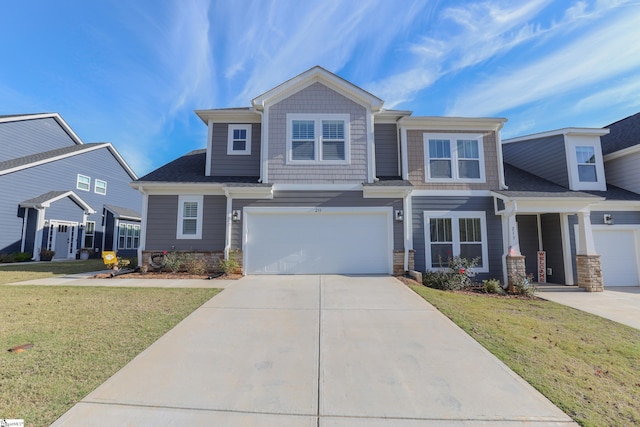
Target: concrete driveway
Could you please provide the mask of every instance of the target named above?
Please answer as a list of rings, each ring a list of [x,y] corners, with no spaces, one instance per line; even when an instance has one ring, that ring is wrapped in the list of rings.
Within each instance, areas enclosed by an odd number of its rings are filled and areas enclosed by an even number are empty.
[[[574,425],[568,417],[435,309],[393,277],[302,276],[249,276],[236,282],[193,313],[59,419],[53,426],[173,425],[178,426],[320,426],[324,427],[441,426],[473,426]]]
[[[640,330],[640,287],[605,287],[604,292],[587,292],[576,286],[550,285],[541,285],[537,296],[552,301],[615,321]]]

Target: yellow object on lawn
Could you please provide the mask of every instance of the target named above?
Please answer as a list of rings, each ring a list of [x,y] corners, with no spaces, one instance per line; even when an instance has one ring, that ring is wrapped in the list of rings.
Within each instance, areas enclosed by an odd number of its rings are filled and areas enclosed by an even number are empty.
[[[102,254],[103,261],[105,265],[113,264],[117,262],[117,260],[116,253],[112,251],[103,251]]]

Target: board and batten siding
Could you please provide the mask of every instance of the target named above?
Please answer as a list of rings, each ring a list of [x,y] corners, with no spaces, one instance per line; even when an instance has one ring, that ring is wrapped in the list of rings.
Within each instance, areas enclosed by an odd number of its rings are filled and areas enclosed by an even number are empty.
[[[260,176],[260,149],[261,125],[257,123],[251,125],[251,155],[228,155],[228,135],[229,123],[214,123],[213,125],[211,152],[211,176],[248,176],[255,177]]]
[[[388,199],[364,198],[362,192],[357,191],[335,192],[311,192],[279,191],[274,193],[274,199],[233,199],[233,210],[242,209],[246,207],[367,207],[391,207],[395,210],[403,209],[403,199]],[[242,249],[243,222],[232,223],[231,249]],[[394,250],[403,250],[404,244],[403,223],[393,220]]]
[[[426,271],[424,215],[424,211],[482,211],[486,213],[487,239],[489,273],[478,273],[475,280],[481,280],[489,278],[502,278],[502,258],[503,254],[502,225],[500,216],[495,215],[492,197],[471,197],[461,196],[457,197],[449,196],[435,197],[412,197],[413,240],[415,253],[415,267],[417,271]]]
[[[72,191],[97,212],[88,216],[87,220],[96,222],[96,233],[103,232],[102,219],[103,205],[107,204],[131,209],[140,212],[142,203],[142,194],[129,186],[131,178],[106,147],[95,150],[7,174],[0,176],[0,188],[2,188],[2,203],[0,203],[0,252],[10,252],[14,249],[5,249],[11,244],[21,240],[23,221],[18,215],[19,203],[51,191]],[[46,219],[82,222],[82,210],[74,204],[77,214],[67,218],[57,205],[62,201],[58,201],[46,210]],[[77,176],[78,172],[91,178],[91,191],[76,190]],[[107,195],[94,193],[95,178],[107,181]],[[25,246],[28,251],[33,247]]]
[[[374,129],[376,168],[376,175],[382,177],[396,177],[400,176],[398,161],[398,136],[396,124],[388,124],[375,124]]]
[[[291,183],[302,184],[325,183],[361,183],[367,181],[367,137],[366,120],[367,110],[362,106],[320,83],[317,82],[270,107],[268,118],[269,122],[268,139],[268,172],[267,183]],[[350,164],[339,165],[317,164],[309,164],[299,165],[287,163],[286,143],[287,139],[287,113],[306,114],[350,114]]]
[[[636,152],[631,154],[616,158],[612,160],[604,161],[606,179],[607,183],[611,184],[616,186],[636,193],[640,193],[640,169],[638,166],[640,163],[640,153]]]
[[[0,161],[5,161],[52,150],[77,145],[74,141],[58,123],[54,118],[43,118],[41,119],[35,119],[10,122],[0,123]]]
[[[467,131],[435,130],[429,129],[413,130],[407,130],[408,177],[416,189],[445,190],[491,190],[499,188],[499,168],[497,154],[497,148],[496,133],[484,131]],[[485,175],[485,183],[468,183],[426,182],[425,167],[425,158],[424,133],[433,134],[462,134],[466,133],[483,135],[483,147]]]
[[[145,250],[154,251],[170,250],[189,251],[222,251],[225,245],[226,209],[226,196],[205,195],[203,203],[203,216],[202,239],[177,239],[178,195],[149,195],[148,203]]]
[[[569,188],[569,183],[568,166],[566,157],[564,135],[556,135],[547,137],[518,142],[503,144],[503,156],[504,162],[557,184]]]

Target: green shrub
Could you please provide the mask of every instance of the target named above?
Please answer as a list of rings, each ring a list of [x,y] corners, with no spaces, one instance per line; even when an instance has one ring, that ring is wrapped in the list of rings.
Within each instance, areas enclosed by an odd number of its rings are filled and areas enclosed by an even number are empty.
[[[512,293],[529,297],[533,297],[538,291],[537,286],[533,279],[533,274],[526,275],[516,274],[511,278],[513,286],[509,289]]]
[[[487,279],[482,281],[483,287],[483,289],[485,293],[494,294],[504,294],[505,292],[501,285],[500,281],[497,279]]]
[[[474,274],[472,269],[478,264],[479,258],[475,258],[470,260],[457,256],[448,259],[448,269],[444,271],[440,270],[434,271],[428,271],[423,274],[423,285],[442,290],[458,290],[468,288],[474,285],[472,278]]]
[[[183,266],[187,273],[195,275],[206,275],[208,272],[208,268],[206,260],[192,253],[187,253],[189,254],[184,254],[183,261]]]
[[[423,273],[423,285],[431,288],[443,290],[452,290],[450,287],[450,274],[445,271],[427,271]]]
[[[184,255],[179,252],[169,252],[165,254],[164,267],[170,271],[176,273],[184,269]]]
[[[236,258],[236,253],[231,251],[230,251],[226,260],[221,258],[218,265],[219,271],[227,275],[232,274],[237,272],[239,268],[239,264]]]

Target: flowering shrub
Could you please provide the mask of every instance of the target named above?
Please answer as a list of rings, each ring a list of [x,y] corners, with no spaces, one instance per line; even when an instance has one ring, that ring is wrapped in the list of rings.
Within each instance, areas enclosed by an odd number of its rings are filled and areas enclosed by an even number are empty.
[[[479,258],[475,258],[471,260],[457,256],[448,259],[448,270],[427,271],[423,275],[423,285],[442,290],[458,290],[467,288],[474,285],[473,278],[475,275],[473,268],[478,265]]]

